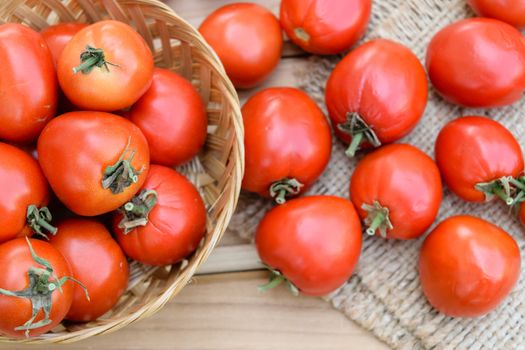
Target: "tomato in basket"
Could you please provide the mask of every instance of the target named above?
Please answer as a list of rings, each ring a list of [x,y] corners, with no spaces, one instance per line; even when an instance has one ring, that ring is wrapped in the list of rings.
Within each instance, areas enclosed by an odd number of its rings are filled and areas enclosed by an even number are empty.
[[[66,45],[68,44],[76,33],[88,26],[89,25],[84,23],[70,22],[64,22],[44,28],[40,33],[46,42],[51,52],[54,61],[56,65],[61,54]]]
[[[327,83],[326,90],[326,103],[335,132],[344,142],[350,144],[346,153],[349,157],[353,157],[358,149],[376,147],[396,141],[406,135],[416,126],[424,112],[427,101],[427,81],[424,69],[418,59],[409,49],[402,45],[389,40],[377,39],[366,43],[352,51],[336,66]]]
[[[244,142],[245,146],[245,174],[243,179],[242,188],[247,191],[254,192],[266,198],[272,198],[279,204],[284,203],[288,197],[299,195],[312,185],[322,173],[328,164],[331,153],[331,141],[330,128],[326,119],[322,112],[316,104],[306,93],[294,88],[268,88],[253,95],[245,104],[242,109],[245,134]]]
[[[525,28],[525,1],[521,0],[467,0],[468,3],[479,16],[494,18],[503,21],[520,29]]]
[[[419,261],[419,273],[424,293],[431,305],[441,312],[449,316],[460,317],[475,317],[484,315],[494,309],[501,304],[511,291],[519,278],[521,262],[520,250],[516,242],[509,234],[498,227],[484,220],[471,216],[454,216],[443,221],[429,234],[422,245]]]
[[[413,146],[405,144],[392,144],[381,148],[367,155],[358,164],[351,178],[350,189],[350,197],[366,227],[366,233],[370,235],[380,234],[383,238],[412,239],[421,236],[435,220],[439,211],[442,197],[442,184],[439,169],[431,158],[420,150]]]
[[[371,10],[371,0],[358,0],[354,1],[342,0],[282,0],[280,10],[280,18],[281,24],[287,35],[294,43],[306,51],[316,54],[327,55],[340,53],[349,49],[359,40],[366,30]]]

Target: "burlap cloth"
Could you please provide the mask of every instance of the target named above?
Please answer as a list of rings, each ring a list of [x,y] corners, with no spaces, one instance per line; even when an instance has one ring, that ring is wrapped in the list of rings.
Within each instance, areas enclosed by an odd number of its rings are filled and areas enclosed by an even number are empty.
[[[358,267],[353,276],[343,288],[326,299],[339,310],[395,349],[525,349],[525,271],[511,294],[500,307],[485,317],[474,319],[449,318],[437,312],[427,303],[420,286],[417,269],[418,256],[422,239],[407,242],[389,241],[374,237],[365,237]],[[409,46],[423,62],[427,45],[434,33],[444,26],[461,18],[474,16],[463,0],[374,0],[373,15],[365,40],[380,37],[392,39]],[[509,107],[492,110],[468,110],[446,103],[431,89],[425,114],[417,128],[401,141],[415,145],[433,157],[434,142],[440,129],[449,121],[462,115],[475,114],[487,115],[499,121],[511,130],[523,146],[525,132],[524,111],[525,98],[519,103]],[[504,205],[499,203],[467,204],[446,190],[437,222],[454,214],[472,214],[488,220],[500,226],[513,235],[522,249],[525,243],[524,230]],[[349,160],[344,155],[345,146],[334,138],[333,155],[329,167],[319,181],[310,189],[309,194],[330,194],[348,198],[349,178],[358,160]],[[259,221],[271,204],[252,195],[242,194],[239,207],[229,230],[244,237],[252,237]],[[298,72],[304,80],[304,88],[324,109],[324,85],[338,58],[323,59],[315,58],[315,70],[308,72]]]

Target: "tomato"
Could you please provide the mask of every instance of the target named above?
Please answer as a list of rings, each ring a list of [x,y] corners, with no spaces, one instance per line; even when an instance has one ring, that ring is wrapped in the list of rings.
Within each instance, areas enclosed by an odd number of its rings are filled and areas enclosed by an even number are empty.
[[[472,18],[459,21],[448,26],[437,33],[430,42],[427,53],[426,62],[428,73],[433,85],[437,90],[447,101],[464,106],[489,108],[511,104],[520,99],[525,89],[525,43],[520,32],[515,28],[498,20],[483,18]]]
[[[502,198],[509,206],[513,204],[512,193],[507,189],[510,184],[516,183],[516,179],[524,170],[523,155],[519,144],[512,134],[507,129],[497,122],[481,116],[469,116],[459,118],[448,123],[439,133],[435,147],[435,157],[444,181],[453,193],[466,201],[479,202],[491,199],[496,196]]]
[[[415,55],[407,48],[397,43],[382,39],[377,39],[364,44],[351,52],[336,66],[329,79],[326,88],[326,103],[336,134],[345,142],[350,144],[346,154],[352,158],[358,149],[372,146],[377,147],[383,144],[394,142],[409,133],[419,121],[424,112],[427,100],[427,82],[424,69]]]
[[[171,168],[157,165],[152,165],[147,178],[139,194],[121,208],[114,218],[113,227],[117,240],[126,254],[133,259],[148,265],[167,265],[179,262],[194,251],[205,234],[206,226],[206,211],[204,203],[197,190],[191,182]]]
[[[46,127],[39,138],[37,147],[41,166],[55,194],[67,207],[78,215],[87,216],[99,215],[116,209],[131,199],[144,183],[149,166],[149,150],[147,142],[139,128],[126,119],[109,113],[84,111],[67,113],[52,120]]]
[[[521,29],[525,28],[525,1],[521,0],[467,0],[468,3],[477,14],[484,17],[488,17],[497,19],[519,28]]]
[[[352,1],[344,0],[282,0],[280,10],[280,18],[281,24],[287,35],[292,41],[306,51],[316,54],[327,55],[340,53],[349,49],[360,39],[366,30],[371,11],[371,0],[356,0]]]
[[[21,338],[25,336],[37,336],[45,333],[57,326],[64,318],[72,302],[74,285],[69,281],[71,273],[68,263],[60,253],[49,243],[37,240],[19,238],[0,245],[0,264],[2,271],[0,279],[0,333],[15,338]]]
[[[276,67],[280,59],[283,42],[280,24],[277,18],[269,11],[260,5],[249,3],[236,3],[221,7],[208,16],[200,26],[199,31],[221,60],[230,79],[237,88],[248,88],[256,86],[266,79]]]
[[[519,247],[510,235],[498,227],[488,222],[473,216],[453,216],[440,223],[426,238],[421,249],[419,261],[419,272],[423,290],[431,305],[448,316],[463,317],[474,317],[484,315],[498,306],[510,292],[519,278],[521,261]]]
[[[69,263],[73,276],[85,286],[89,293],[90,300],[86,299],[84,290],[79,285],[75,286],[72,305],[65,319],[76,321],[92,321],[103,315],[113,307],[127,288],[129,273],[128,263],[122,251],[103,224],[91,219],[74,218],[61,222],[58,226],[58,234],[51,238],[50,242],[64,257]]]
[[[316,104],[306,93],[294,88],[270,88],[261,91],[252,96],[242,108],[245,135],[244,139],[246,168],[242,186],[244,190],[257,193],[264,197],[272,197],[281,205],[287,197],[300,194],[316,181],[328,164],[331,153],[331,136],[329,126],[322,112]]]
[[[351,202],[344,199],[332,196],[312,196],[292,200],[269,211],[260,223],[256,233],[255,240],[257,250],[261,259],[274,273],[273,279],[267,287],[272,287],[276,284],[285,280],[293,290],[298,290],[306,295],[317,296],[328,294],[338,288],[350,278],[358,261],[361,249],[361,225],[357,214]]]
[[[152,53],[144,40],[133,28],[121,22],[112,20],[107,20],[95,23],[79,31],[64,48],[58,62],[57,71],[60,85],[67,98],[77,106],[85,110],[113,111],[131,106],[144,94],[151,84],[154,65]]]
[[[350,197],[360,216],[364,220],[369,236],[379,233],[384,237],[400,239],[412,239],[421,236],[437,218],[442,197],[442,186],[439,169],[431,158],[415,147],[407,144],[393,144],[381,148],[366,156],[358,164],[351,178],[350,189]]]
[[[37,162],[27,153],[11,145],[0,143],[0,181],[3,185],[0,190],[0,213],[0,243],[7,241],[16,237],[32,235],[33,231],[43,235],[47,232],[55,234],[56,228],[50,225],[51,214],[46,206],[49,200],[49,191],[47,182]]]
[[[153,81],[150,88],[131,109],[129,113],[131,121],[139,127],[147,138],[150,147],[151,159],[153,163],[169,166],[179,165],[188,161],[196,155],[204,144],[207,134],[207,117],[205,108],[201,98],[196,89],[187,80],[168,70],[156,68],[154,72]]]
[[[88,25],[84,23],[69,22],[65,22],[54,25],[45,28],[40,32],[51,52],[55,65],[56,65],[61,54],[66,45],[67,45],[76,33],[88,26]]]
[[[18,143],[29,143],[35,140],[45,125],[55,114],[57,106],[57,82],[55,70],[51,54],[44,40],[40,34],[25,26],[18,24],[5,24],[0,26],[0,65],[2,69],[0,84],[0,139]]]

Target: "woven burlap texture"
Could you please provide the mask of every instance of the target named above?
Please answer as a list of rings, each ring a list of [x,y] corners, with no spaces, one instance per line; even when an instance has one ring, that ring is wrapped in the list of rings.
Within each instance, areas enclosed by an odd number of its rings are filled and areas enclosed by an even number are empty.
[[[420,286],[417,269],[418,255],[423,238],[408,242],[385,240],[375,237],[364,237],[363,249],[357,270],[347,284],[333,295],[326,298],[338,309],[395,349],[525,349],[525,277],[523,273],[517,286],[501,306],[485,317],[474,319],[449,318],[437,312],[427,303]],[[364,41],[380,37],[397,41],[409,47],[424,62],[427,45],[436,31],[459,19],[474,16],[463,0],[374,0],[373,15]],[[422,120],[412,133],[400,141],[414,145],[433,157],[435,140],[440,129],[449,121],[463,115],[486,115],[500,122],[511,130],[523,146],[525,131],[524,125],[525,97],[521,102],[509,107],[491,110],[476,110],[466,109],[446,103],[431,88],[428,105]],[[525,243],[524,230],[503,204],[498,203],[470,204],[462,201],[445,189],[445,196],[436,223],[454,214],[472,214],[493,222],[512,234],[522,250]],[[334,138],[333,154],[329,167],[307,194],[329,194],[348,198],[349,179],[359,159],[349,160],[344,155],[345,146]],[[251,237],[255,231],[258,223],[271,204],[252,195],[244,194],[229,230],[244,237]],[[304,88],[324,109],[324,88],[327,79],[338,58],[324,59],[316,58],[315,70],[304,77]]]

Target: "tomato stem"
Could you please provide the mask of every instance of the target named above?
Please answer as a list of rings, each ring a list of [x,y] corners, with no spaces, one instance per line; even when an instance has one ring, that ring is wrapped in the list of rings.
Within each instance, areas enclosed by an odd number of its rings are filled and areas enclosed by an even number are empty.
[[[270,196],[274,199],[277,204],[284,204],[286,201],[286,197],[298,195],[301,191],[301,189],[304,185],[294,178],[287,178],[274,182],[270,187],[269,192]]]
[[[298,39],[305,42],[309,42],[311,37],[310,36],[307,31],[303,28],[299,27],[300,28],[295,28],[294,33]]]
[[[375,235],[378,230],[382,238],[387,238],[387,230],[393,229],[393,226],[390,220],[389,215],[389,209],[381,205],[378,201],[374,201],[372,205],[364,203],[361,208],[367,212],[367,216],[364,220],[366,227],[367,225],[366,233],[371,236]]]
[[[508,206],[512,206],[515,202],[515,196],[519,195],[519,191],[516,190],[516,187],[521,188],[521,186],[518,187],[515,182],[518,182],[511,176],[504,176],[500,178],[489,182],[476,184],[475,187],[478,191],[480,191],[484,193],[487,201],[492,199],[492,197],[496,196],[504,201]]]
[[[263,264],[270,273],[269,283],[258,287],[259,291],[265,292],[274,288],[278,286],[284,282],[286,283],[291,293],[295,296],[299,296],[299,289],[280,272],[279,270],[275,269],[268,265],[263,263]]]
[[[39,209],[36,205],[29,205],[27,209],[26,220],[29,227],[37,234],[47,239],[49,238],[44,232],[44,230],[53,235],[55,235],[58,229],[50,224],[52,217],[51,213],[47,207],[43,207]]]
[[[158,196],[156,191],[144,189],[130,201],[123,205],[119,210],[124,215],[118,226],[124,230],[124,234],[127,234],[137,227],[147,225],[149,214],[154,207],[158,202]]]
[[[364,134],[363,133],[359,133],[354,135],[353,134],[352,140],[349,146],[345,152],[346,155],[351,158],[355,156],[355,154],[359,148],[364,136]]]
[[[144,171],[144,165],[138,172],[131,164],[136,152],[136,151],[132,149],[128,159],[125,159],[126,155],[130,150],[131,137],[128,139],[128,143],[117,162],[113,165],[107,167],[104,172],[102,182],[102,187],[105,189],[110,189],[113,194],[118,194],[124,191],[124,189],[137,182],[140,174]]]
[[[109,73],[109,65],[119,67],[119,65],[106,61],[105,56],[103,49],[95,48],[87,44],[85,51],[81,52],[80,59],[81,63],[76,67],[73,68],[73,73],[76,74],[80,71],[84,74],[88,74],[96,67],[102,68],[103,66]]]
[[[375,133],[372,129],[364,120],[358,113],[354,112],[347,113],[345,122],[337,124],[337,129],[342,132],[351,136],[352,140],[348,148],[345,153],[349,157],[354,157],[356,152],[361,148],[362,143],[366,141],[368,143],[377,148],[377,147],[381,146],[381,142]]]

